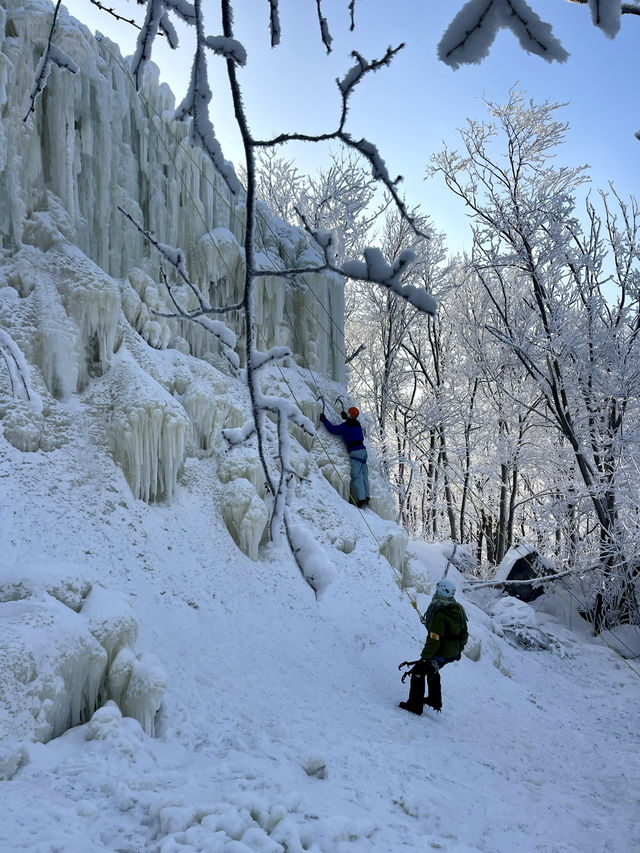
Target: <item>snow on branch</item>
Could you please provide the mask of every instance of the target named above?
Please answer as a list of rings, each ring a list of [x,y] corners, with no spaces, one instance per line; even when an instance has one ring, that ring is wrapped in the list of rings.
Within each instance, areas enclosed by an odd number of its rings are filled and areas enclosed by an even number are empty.
[[[79,69],[76,63],[60,48],[52,42],[61,0],[57,0],[45,50],[36,70],[34,82],[30,94],[30,106],[23,120],[25,123],[33,111],[38,97],[44,89],[49,75],[53,65],[66,69],[73,74],[77,73]]]
[[[590,9],[592,20],[595,26],[599,28],[610,38],[614,38],[620,29],[621,17],[621,0],[589,0],[588,4]]]
[[[364,250],[364,262],[355,260],[344,262],[341,267],[343,273],[349,277],[378,284],[391,290],[421,311],[431,315],[435,315],[437,305],[434,298],[425,290],[409,284],[403,284],[401,278],[407,267],[415,261],[416,257],[414,250],[409,248],[402,250],[391,265],[386,261],[380,249],[374,247],[370,247]]]
[[[134,226],[158,251],[165,259],[176,271],[181,279],[187,284],[197,297],[202,310],[206,310],[206,304],[197,290],[190,281],[186,268],[183,254],[181,250],[160,242],[146,229],[135,220],[122,206],[118,205],[118,209]]]
[[[163,0],[148,0],[146,10],[146,16],[137,40],[136,50],[131,61],[131,71],[137,91],[141,87],[146,66],[151,57],[154,41],[159,29],[161,21],[165,12],[165,6]]]
[[[356,86],[368,72],[375,71],[384,66],[389,66],[394,55],[404,48],[405,44],[402,43],[395,48],[388,48],[383,58],[379,60],[373,60],[369,62],[356,51],[353,51],[351,55],[356,59],[356,63],[347,73],[343,79],[336,81],[341,91],[344,98],[348,97]]]
[[[247,58],[246,49],[239,41],[221,36],[209,36],[204,40],[207,45],[214,53],[232,61],[240,66],[245,66]]]
[[[330,232],[312,229],[303,214],[297,210],[305,228],[315,240],[324,252],[325,264],[313,270],[304,270],[309,273],[328,269],[340,275],[385,287],[391,290],[411,304],[420,311],[434,316],[437,308],[435,299],[424,289],[408,284],[403,284],[401,279],[406,270],[416,259],[415,251],[410,248],[403,249],[391,264],[386,261],[380,249],[375,247],[366,248],[363,253],[364,260],[346,260],[340,265],[336,265],[335,244],[334,235]]]
[[[166,38],[171,49],[176,49],[179,45],[179,39],[176,31],[166,11],[160,18],[159,27],[161,32]]]
[[[291,355],[291,349],[286,346],[277,346],[272,348],[267,352],[261,352],[257,350],[254,350],[252,365],[254,371],[259,369],[265,365],[279,359],[283,359]]]
[[[356,0],[350,0],[349,5],[350,27],[350,31],[354,31],[355,27],[355,6]]]
[[[4,330],[0,328],[0,353],[8,370],[12,396],[16,399],[25,399],[40,411],[42,407],[42,403],[39,397],[31,388],[29,366],[22,352],[11,336]]]
[[[203,150],[226,183],[233,196],[239,197],[243,192],[243,188],[235,173],[233,165],[224,158],[221,146],[216,137],[209,113],[209,107],[212,97],[208,76],[205,52],[205,47],[211,47],[210,41],[213,37],[205,38],[203,28],[201,4],[197,2],[195,6],[195,23],[197,34],[197,43],[192,66],[190,86],[182,102],[176,110],[175,116],[178,121],[183,121],[190,116],[192,120],[189,129],[190,142]],[[236,56],[240,56],[244,49],[239,43],[235,42],[237,46],[233,51]],[[232,39],[226,39],[226,49],[231,50]]]
[[[239,367],[239,360],[234,348],[237,342],[237,335],[227,326],[222,321],[210,319],[207,315],[217,313],[225,313],[242,308],[241,303],[221,308],[213,308],[205,301],[197,287],[191,282],[186,268],[184,256],[181,250],[160,242],[146,229],[137,222],[131,215],[118,204],[118,209],[155,248],[168,263],[173,267],[179,277],[187,286],[197,300],[199,307],[196,311],[188,311],[179,304],[176,298],[163,270],[161,268],[161,275],[171,301],[175,308],[175,312],[169,313],[154,311],[154,315],[169,318],[179,318],[196,322],[217,338],[225,348],[224,353],[231,366],[236,369]]]
[[[465,64],[479,63],[486,57],[498,31],[506,27],[512,31],[525,51],[542,57],[548,61],[566,61],[568,55],[558,40],[553,36],[551,26],[540,19],[525,0],[469,0],[455,17],[445,32],[438,46],[438,58],[453,69]]]
[[[223,437],[231,447],[241,445],[252,437],[256,431],[256,425],[254,420],[251,419],[246,421],[242,427],[234,428],[226,428],[222,429],[222,433]]]
[[[279,9],[278,0],[269,0],[270,10],[270,23],[269,23],[271,39],[271,48],[280,45],[281,33],[279,14]]]
[[[322,13],[322,0],[316,0],[317,14],[320,28],[321,38],[328,55],[331,51],[332,37],[330,33],[327,20]]]

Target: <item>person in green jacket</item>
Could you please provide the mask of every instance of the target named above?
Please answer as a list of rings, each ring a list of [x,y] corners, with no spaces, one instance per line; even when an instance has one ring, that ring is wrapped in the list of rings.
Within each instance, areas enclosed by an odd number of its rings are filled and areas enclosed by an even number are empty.
[[[455,585],[449,578],[442,578],[437,582],[435,593],[430,604],[421,620],[427,629],[427,638],[419,660],[414,665],[410,673],[410,693],[407,701],[399,703],[399,707],[416,714],[422,714],[425,704],[437,711],[441,711],[442,705],[440,670],[446,664],[460,659],[462,651],[468,639],[467,617],[464,608],[455,599]],[[425,677],[428,685],[427,697],[425,700]]]

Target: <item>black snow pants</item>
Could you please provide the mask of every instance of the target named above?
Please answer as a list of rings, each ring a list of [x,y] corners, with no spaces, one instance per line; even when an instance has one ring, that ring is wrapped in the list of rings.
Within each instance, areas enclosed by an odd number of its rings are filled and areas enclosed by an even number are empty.
[[[414,713],[421,714],[425,703],[437,711],[442,709],[441,681],[439,671],[448,661],[439,663],[432,659],[427,660],[421,659],[414,666],[410,673],[410,690],[407,704]],[[425,678],[427,689],[427,697],[425,701]]]

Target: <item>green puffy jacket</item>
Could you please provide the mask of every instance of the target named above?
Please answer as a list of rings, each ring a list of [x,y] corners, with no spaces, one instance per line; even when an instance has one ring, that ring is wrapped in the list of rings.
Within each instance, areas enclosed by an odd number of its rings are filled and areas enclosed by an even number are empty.
[[[442,658],[446,661],[456,659],[461,653],[468,639],[467,618],[463,606],[453,599],[445,599],[435,595],[424,616],[423,621],[427,630],[427,639],[421,654],[422,659],[429,659],[435,657]]]

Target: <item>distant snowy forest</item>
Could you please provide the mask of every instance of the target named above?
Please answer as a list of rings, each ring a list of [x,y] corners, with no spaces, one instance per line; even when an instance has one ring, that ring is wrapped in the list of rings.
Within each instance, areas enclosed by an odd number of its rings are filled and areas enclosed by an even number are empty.
[[[345,281],[346,327],[324,330],[346,364],[349,390],[367,417],[368,435],[395,496],[397,519],[413,537],[462,543],[475,555],[478,575],[486,579],[514,542],[526,541],[548,558],[551,573],[569,572],[597,626],[640,621],[637,590],[640,573],[640,507],[637,484],[640,471],[640,211],[634,198],[624,198],[612,188],[596,189],[582,201],[588,176],[581,168],[558,167],[552,158],[565,133],[560,105],[529,103],[524,93],[512,91],[505,104],[487,103],[485,116],[474,116],[461,136],[461,151],[445,149],[431,157],[431,168],[466,205],[473,227],[473,247],[469,257],[450,257],[436,221],[424,210],[408,209],[373,140],[352,138],[348,128],[349,96],[374,72],[391,63],[401,44],[374,61],[354,53],[354,64],[338,82],[342,110],[325,133],[284,132],[266,140],[252,137],[236,72],[247,56],[234,31],[232,2],[221,0],[216,20],[199,0],[149,0],[130,74],[140,88],[158,36],[178,44],[172,16],[188,27],[194,41],[191,86],[174,113],[220,176],[233,205],[241,198],[245,213],[233,224],[244,257],[243,290],[230,302],[214,297],[189,272],[181,246],[153,227],[151,212],[120,210],[131,239],[143,239],[160,258],[158,287],[170,297],[149,319],[194,323],[217,340],[231,370],[241,371],[251,402],[251,418],[223,433],[230,446],[254,440],[269,501],[269,528],[275,537],[282,528],[303,575],[316,589],[323,571],[308,563],[306,540],[289,514],[289,495],[297,477],[291,457],[290,430],[313,435],[314,425],[295,402],[270,394],[261,378],[264,368],[305,350],[301,344],[261,340],[261,319],[256,297],[258,282],[268,276],[271,287],[295,290],[319,275]],[[555,61],[567,58],[549,27],[523,0],[470,0],[461,8],[439,43],[439,58],[453,66],[482,60],[499,28],[511,27],[525,50]],[[206,58],[225,63],[245,152],[239,180],[216,135]],[[284,220],[304,230],[310,253],[275,267],[264,251],[269,234],[258,237],[261,201]],[[32,88],[26,122],[41,96],[45,113],[50,68],[81,75],[83,66],[58,45],[57,4]],[[329,139],[341,147],[326,170],[309,178],[278,153],[280,144],[293,140],[313,142]],[[613,38],[623,14],[638,15],[638,3],[589,2],[593,22]],[[25,376],[18,351],[6,337],[0,340],[16,395]],[[277,0],[270,0],[270,39],[275,47],[281,39]],[[318,1],[318,35],[331,50],[331,25]],[[354,27],[367,9],[348,3]],[[325,322],[337,323],[333,309]]]

